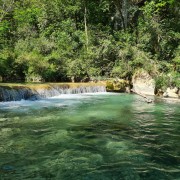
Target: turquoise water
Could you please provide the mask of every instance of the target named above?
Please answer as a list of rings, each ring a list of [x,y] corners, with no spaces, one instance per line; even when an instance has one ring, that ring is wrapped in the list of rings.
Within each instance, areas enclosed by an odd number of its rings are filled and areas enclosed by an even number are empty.
[[[135,95],[121,94],[110,94],[107,93],[103,94],[61,95],[63,96],[37,101],[24,101],[0,103],[0,179],[3,180],[52,180],[137,180],[161,180],[180,179],[180,122],[180,104],[176,101],[173,102],[156,99],[154,103],[150,104],[145,103],[143,99]]]

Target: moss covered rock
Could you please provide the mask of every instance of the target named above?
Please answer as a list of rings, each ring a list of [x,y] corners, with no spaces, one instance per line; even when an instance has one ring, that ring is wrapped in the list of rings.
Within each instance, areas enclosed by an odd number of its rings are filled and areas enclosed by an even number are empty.
[[[127,87],[130,87],[130,82],[126,80],[122,79],[111,79],[106,82],[106,87],[107,91],[114,91],[121,92],[125,92],[128,90],[126,89],[130,89]]]

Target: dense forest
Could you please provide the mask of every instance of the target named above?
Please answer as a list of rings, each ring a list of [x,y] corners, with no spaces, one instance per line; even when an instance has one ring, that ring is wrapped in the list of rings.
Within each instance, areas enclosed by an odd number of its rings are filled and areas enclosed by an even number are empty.
[[[46,82],[69,81],[73,81],[102,80],[111,77],[130,79],[135,71],[139,69],[145,69],[155,78],[159,85],[168,84],[175,86],[180,86],[179,76],[180,72],[180,0],[0,0],[0,79],[5,82],[26,81],[35,81],[40,79]]]

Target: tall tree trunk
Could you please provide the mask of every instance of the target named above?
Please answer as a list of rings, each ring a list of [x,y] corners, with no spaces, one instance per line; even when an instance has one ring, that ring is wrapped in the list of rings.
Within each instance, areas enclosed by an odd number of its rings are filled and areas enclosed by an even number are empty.
[[[84,24],[85,30],[86,44],[86,48],[88,52],[88,48],[89,42],[88,33],[87,20],[87,4],[86,0],[85,0],[84,11]]]
[[[123,4],[122,8],[124,21],[124,28],[127,29],[128,23],[128,0],[123,0]]]
[[[74,16],[75,21],[75,25],[77,31],[78,29],[78,16],[76,12]]]
[[[124,21],[123,10],[123,5],[121,1],[122,0],[113,0],[114,4],[116,8],[115,23],[115,29],[117,30],[121,29],[118,27],[120,23],[121,27],[122,28],[125,30],[126,29]]]

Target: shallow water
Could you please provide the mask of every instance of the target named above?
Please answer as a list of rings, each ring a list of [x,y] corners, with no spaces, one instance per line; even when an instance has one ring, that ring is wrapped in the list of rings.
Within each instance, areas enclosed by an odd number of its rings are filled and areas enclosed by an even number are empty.
[[[105,94],[98,94],[64,95],[57,97],[36,101],[24,101],[0,103],[0,179],[5,180],[22,180],[26,179],[33,180],[53,179],[62,180],[136,180],[142,179],[146,180],[159,180],[180,179],[180,122],[180,104],[177,102],[165,101],[156,99],[154,103],[150,104],[145,103],[143,99],[135,95],[103,93]]]

